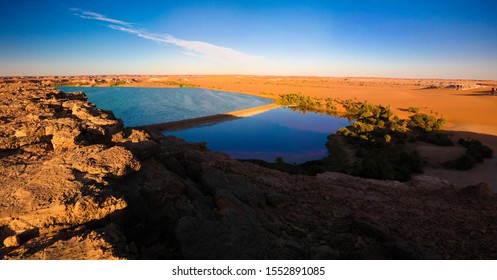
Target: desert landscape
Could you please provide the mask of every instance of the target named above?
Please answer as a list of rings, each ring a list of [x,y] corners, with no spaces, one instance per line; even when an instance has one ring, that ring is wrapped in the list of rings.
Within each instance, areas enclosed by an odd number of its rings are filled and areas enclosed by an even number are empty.
[[[427,162],[423,174],[416,175],[406,182],[365,179],[328,171],[315,176],[293,175],[234,160],[221,153],[213,153],[205,148],[205,143],[187,143],[180,139],[161,135],[155,127],[127,128],[109,112],[101,110],[86,101],[85,93],[64,93],[52,87],[59,84],[77,84],[92,87],[92,77],[4,77],[1,82],[2,100],[0,161],[3,180],[0,224],[2,244],[0,254],[5,259],[309,259],[493,259],[497,257],[496,218],[494,159],[487,160],[470,170],[460,171],[445,169],[435,163],[465,151],[457,146],[441,153],[443,148],[421,142],[415,145]],[[493,105],[497,100],[489,94],[494,81],[464,81],[299,77],[220,76],[106,76],[96,78],[102,86],[125,82],[125,86],[154,87],[187,84],[193,87],[203,87],[253,94],[276,99],[279,94],[293,92],[319,97],[339,96],[388,105],[399,115],[406,114],[407,108],[417,106],[423,111],[434,111],[448,119],[447,131],[455,137],[470,137],[496,149]]]
[[[12,276],[0,270],[0,274],[24,279],[24,274],[46,269],[49,279],[56,279],[55,271],[66,279],[76,271],[91,271],[90,277],[157,277],[194,277],[176,274],[209,265],[241,265],[256,279],[275,276],[358,278],[399,279],[408,272],[410,277],[482,278],[493,269],[491,262],[389,262],[395,260],[497,260],[497,237],[497,38],[496,3],[421,1],[178,1],[46,1],[0,1],[0,82],[0,260],[14,264]],[[169,260],[165,262],[112,262],[108,276],[80,261],[78,269],[64,262],[27,262],[23,260]],[[384,260],[388,262],[338,262],[332,260]],[[150,264],[150,270],[137,266]]]
[[[250,94],[272,99],[277,99],[280,94],[301,93],[311,97],[349,99],[369,102],[391,107],[393,113],[401,117],[408,117],[410,107],[419,108],[422,112],[436,114],[448,120],[442,130],[453,134],[453,139],[470,138],[478,140],[497,150],[497,117],[495,109],[497,105],[497,96],[491,95],[491,88],[497,88],[497,81],[485,80],[446,80],[424,79],[362,78],[303,77],[265,76],[201,76],[189,75],[179,76],[107,75],[105,76],[96,76],[4,78],[4,82],[14,82],[24,80],[29,80],[49,86],[62,85],[100,86],[149,87],[196,87]],[[420,144],[419,151],[430,163],[424,170],[426,174],[437,176],[448,180],[458,188],[481,182],[487,183],[493,191],[497,191],[497,175],[494,171],[497,164],[497,159],[492,158],[468,171],[449,170],[439,167],[441,163],[454,157],[454,153],[461,153],[462,149],[449,152],[441,151],[433,153],[433,147]],[[188,125],[181,121],[178,127],[189,127],[198,125],[198,121]],[[176,124],[167,124],[171,127]]]

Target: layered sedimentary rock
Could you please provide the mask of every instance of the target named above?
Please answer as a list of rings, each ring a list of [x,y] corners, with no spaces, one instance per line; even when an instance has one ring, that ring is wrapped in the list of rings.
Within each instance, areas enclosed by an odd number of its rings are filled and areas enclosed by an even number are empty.
[[[420,175],[406,183],[362,179],[338,173],[326,173],[315,176],[291,175],[234,160],[221,153],[212,153],[201,143],[187,143],[175,137],[164,137],[160,133],[127,128],[109,112],[103,111],[88,103],[83,93],[67,94],[54,89],[28,83],[3,83],[0,87],[0,257],[7,259],[369,259],[497,258],[497,198],[482,184],[456,190],[450,183],[434,177]]]

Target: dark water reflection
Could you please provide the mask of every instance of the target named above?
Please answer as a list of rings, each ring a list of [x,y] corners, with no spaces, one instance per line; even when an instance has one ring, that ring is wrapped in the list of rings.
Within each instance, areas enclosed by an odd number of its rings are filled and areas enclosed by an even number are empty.
[[[257,115],[211,125],[198,127],[180,131],[164,132],[165,135],[172,135],[180,137],[190,142],[207,142],[207,147],[214,151],[221,151],[237,159],[260,159],[271,162],[281,155],[287,163],[302,163],[306,161],[320,159],[328,155],[325,145],[328,135],[351,123],[348,119],[335,117],[324,114],[309,112],[304,113],[287,108],[279,108]]]

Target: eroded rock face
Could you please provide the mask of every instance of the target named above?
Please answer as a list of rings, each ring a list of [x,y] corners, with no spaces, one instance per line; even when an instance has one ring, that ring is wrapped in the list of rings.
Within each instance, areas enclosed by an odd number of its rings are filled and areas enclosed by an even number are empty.
[[[15,248],[4,257],[7,259],[16,259],[22,255],[24,259],[39,260],[82,259],[83,255],[85,259],[100,260],[114,260],[125,259],[129,257],[128,249],[126,245],[126,240],[115,224],[109,224],[100,229],[91,230],[84,227],[79,227],[73,230],[69,230],[62,232],[52,233],[35,237],[29,240],[22,246]]]
[[[233,160],[223,154],[209,152],[203,143],[188,143],[179,138],[163,136],[157,132],[126,128],[109,112],[103,111],[88,103],[83,93],[67,93],[28,83],[2,83],[0,87],[0,237],[0,257],[6,259],[321,259],[438,259],[497,258],[497,199],[485,183],[459,190],[446,181],[431,176],[418,176],[405,183],[364,179],[337,173],[325,173],[314,176],[292,175]]]
[[[75,170],[78,172],[90,175],[94,175],[103,178],[107,176],[114,176],[118,177],[127,175],[140,169],[140,164],[134,157],[130,151],[122,147],[117,146],[111,147],[107,147],[101,144],[95,144],[97,145],[86,146],[79,148],[70,150],[62,154],[58,154],[50,161],[46,164],[53,165],[65,166],[66,168]]]
[[[54,150],[65,150],[79,147],[82,140],[82,129],[81,124],[78,120],[69,118],[62,118],[45,122],[45,134],[51,136],[50,141]]]
[[[1,85],[0,90],[0,174],[2,181],[0,192],[0,225],[3,248],[16,248],[13,252],[1,251],[13,258],[37,258],[37,252],[19,249],[31,240],[84,224],[108,218],[120,212],[128,206],[122,195],[115,192],[108,188],[109,180],[118,180],[140,169],[140,164],[132,153],[124,147],[113,146],[105,143],[105,138],[109,144],[114,132],[119,132],[122,126],[120,121],[87,103],[84,95],[78,94],[68,95],[50,88],[44,88],[30,84],[20,84],[11,86]],[[94,133],[99,135],[98,141],[91,140]],[[84,258],[82,253],[77,258]]]

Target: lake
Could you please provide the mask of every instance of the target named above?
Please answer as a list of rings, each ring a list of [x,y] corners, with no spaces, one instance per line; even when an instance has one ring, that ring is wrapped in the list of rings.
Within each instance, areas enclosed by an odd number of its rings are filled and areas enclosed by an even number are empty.
[[[207,142],[207,147],[213,151],[221,151],[236,159],[260,159],[273,163],[277,157],[282,157],[286,163],[301,163],[311,160],[321,159],[329,155],[325,145],[327,141],[327,136],[335,132],[339,129],[352,123],[347,119],[332,117],[328,115],[309,112],[304,114],[287,108],[279,108],[249,117],[236,119],[215,124],[202,126],[178,131],[164,132],[163,135],[173,135],[184,139],[190,142]]]
[[[125,126],[138,126],[168,122],[212,115],[250,108],[264,105],[272,103],[272,100],[264,98],[243,94],[196,88],[148,88],[126,87],[73,87],[66,86],[57,88],[66,92],[81,91],[85,92],[89,101],[95,104],[101,109],[112,110],[115,116],[123,120]]]
[[[344,118],[338,118],[311,112],[303,113],[286,108],[278,108],[252,116],[176,131],[162,133],[179,137],[191,142],[207,142],[207,147],[214,151],[221,151],[236,159],[258,159],[274,162],[277,157],[282,157],[286,163],[302,163],[306,161],[321,159],[328,155],[325,145],[328,136],[351,122]],[[197,88],[143,88],[121,87],[58,87],[65,92],[82,91],[86,93],[90,102],[96,104],[99,108],[113,111],[115,116],[123,120],[125,126],[138,126],[182,120],[218,114],[270,104],[273,100],[248,95]]]

